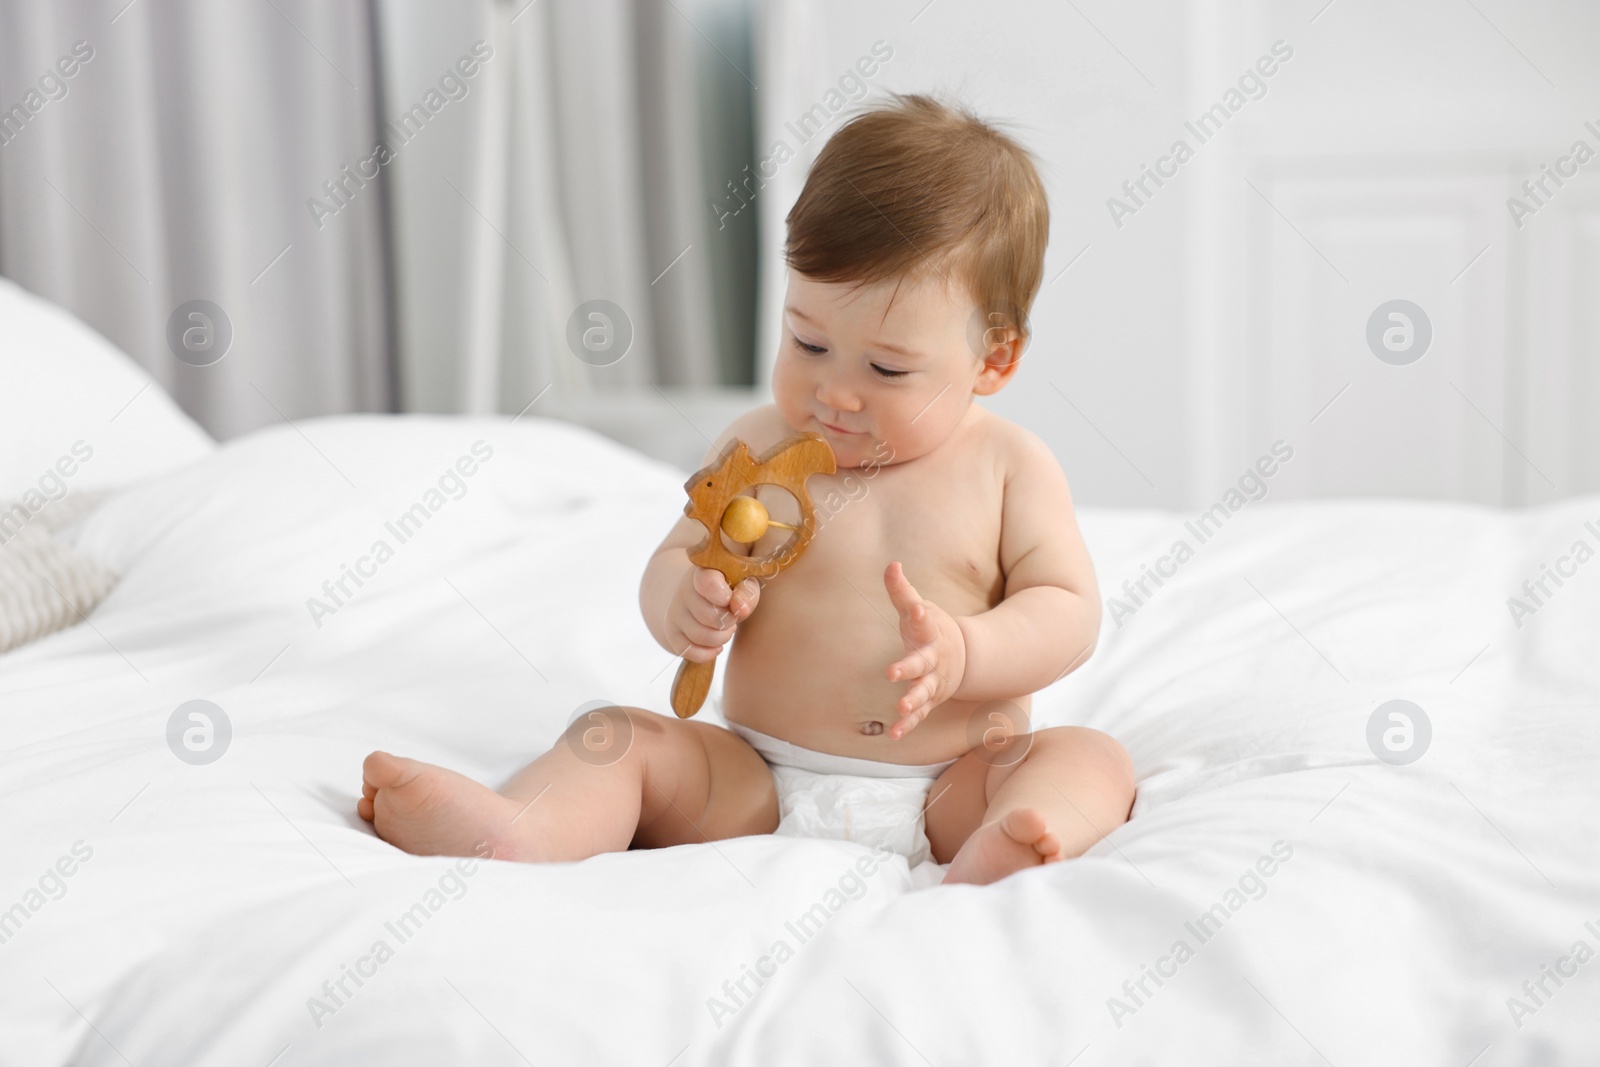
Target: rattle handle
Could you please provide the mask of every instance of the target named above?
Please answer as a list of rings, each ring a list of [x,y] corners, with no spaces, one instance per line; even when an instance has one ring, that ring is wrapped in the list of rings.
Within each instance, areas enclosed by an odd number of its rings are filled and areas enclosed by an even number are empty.
[[[674,679],[671,696],[671,706],[679,718],[689,718],[696,714],[703,704],[709,691],[714,675],[716,659],[700,662],[683,659]]]

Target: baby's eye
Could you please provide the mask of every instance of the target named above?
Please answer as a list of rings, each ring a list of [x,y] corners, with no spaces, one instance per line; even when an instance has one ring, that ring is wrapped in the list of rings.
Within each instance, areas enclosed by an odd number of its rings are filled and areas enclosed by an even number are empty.
[[[809,345],[795,338],[794,343],[801,350],[811,354],[820,354],[827,350],[820,346]]]
[[[871,364],[872,369],[880,376],[886,379],[892,379],[902,377],[910,372],[905,371],[893,370],[882,367],[876,364]]]

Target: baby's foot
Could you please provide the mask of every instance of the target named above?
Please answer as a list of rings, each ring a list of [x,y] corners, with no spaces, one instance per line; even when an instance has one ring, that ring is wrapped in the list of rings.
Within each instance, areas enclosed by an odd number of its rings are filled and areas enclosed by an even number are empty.
[[[470,778],[440,767],[378,751],[369,754],[363,765],[363,795],[357,805],[358,815],[374,824],[378,836],[405,851],[417,855],[480,856],[514,860],[537,860],[526,844],[515,837],[511,824],[520,805]]]
[[[953,858],[944,880],[945,884],[965,883],[989,884],[1021,869],[1062,861],[1064,857],[1059,838],[1050,829],[1042,813],[1035,808],[1021,808],[1008,812],[1005,816],[974,831]]]

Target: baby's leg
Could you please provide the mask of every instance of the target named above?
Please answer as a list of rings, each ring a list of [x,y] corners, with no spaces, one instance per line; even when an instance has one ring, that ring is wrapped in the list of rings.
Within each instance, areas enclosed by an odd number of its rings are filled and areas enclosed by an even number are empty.
[[[990,883],[1020,869],[1078,856],[1126,820],[1134,798],[1134,780],[1130,761],[1119,743],[1101,732],[1079,727],[1058,727],[1012,737],[998,747],[973,749],[945,772],[928,795],[926,829],[935,859],[950,864],[945,883]]]
[[[500,793],[444,768],[375,751],[364,761],[364,793],[357,810],[385,840],[415,855],[483,855],[528,862],[570,861],[631,847],[649,848],[773,832],[779,819],[774,781],[764,761],[738,735],[707,723],[665,717],[639,708],[608,707],[587,713],[572,724],[555,746],[519,773]]]

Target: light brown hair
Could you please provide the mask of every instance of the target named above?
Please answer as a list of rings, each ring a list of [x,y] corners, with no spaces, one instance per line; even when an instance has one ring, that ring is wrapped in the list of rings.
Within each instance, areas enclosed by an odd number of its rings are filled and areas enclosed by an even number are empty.
[[[1031,154],[1015,140],[960,106],[951,106],[921,94],[893,94],[891,101],[853,117],[832,135],[811,167],[804,186],[788,217],[784,257],[790,268],[820,282],[868,284],[889,280],[915,280],[933,272],[965,288],[988,324],[1014,325],[1024,339],[1031,333],[1027,316],[1041,284],[1049,224],[1046,194]]]

